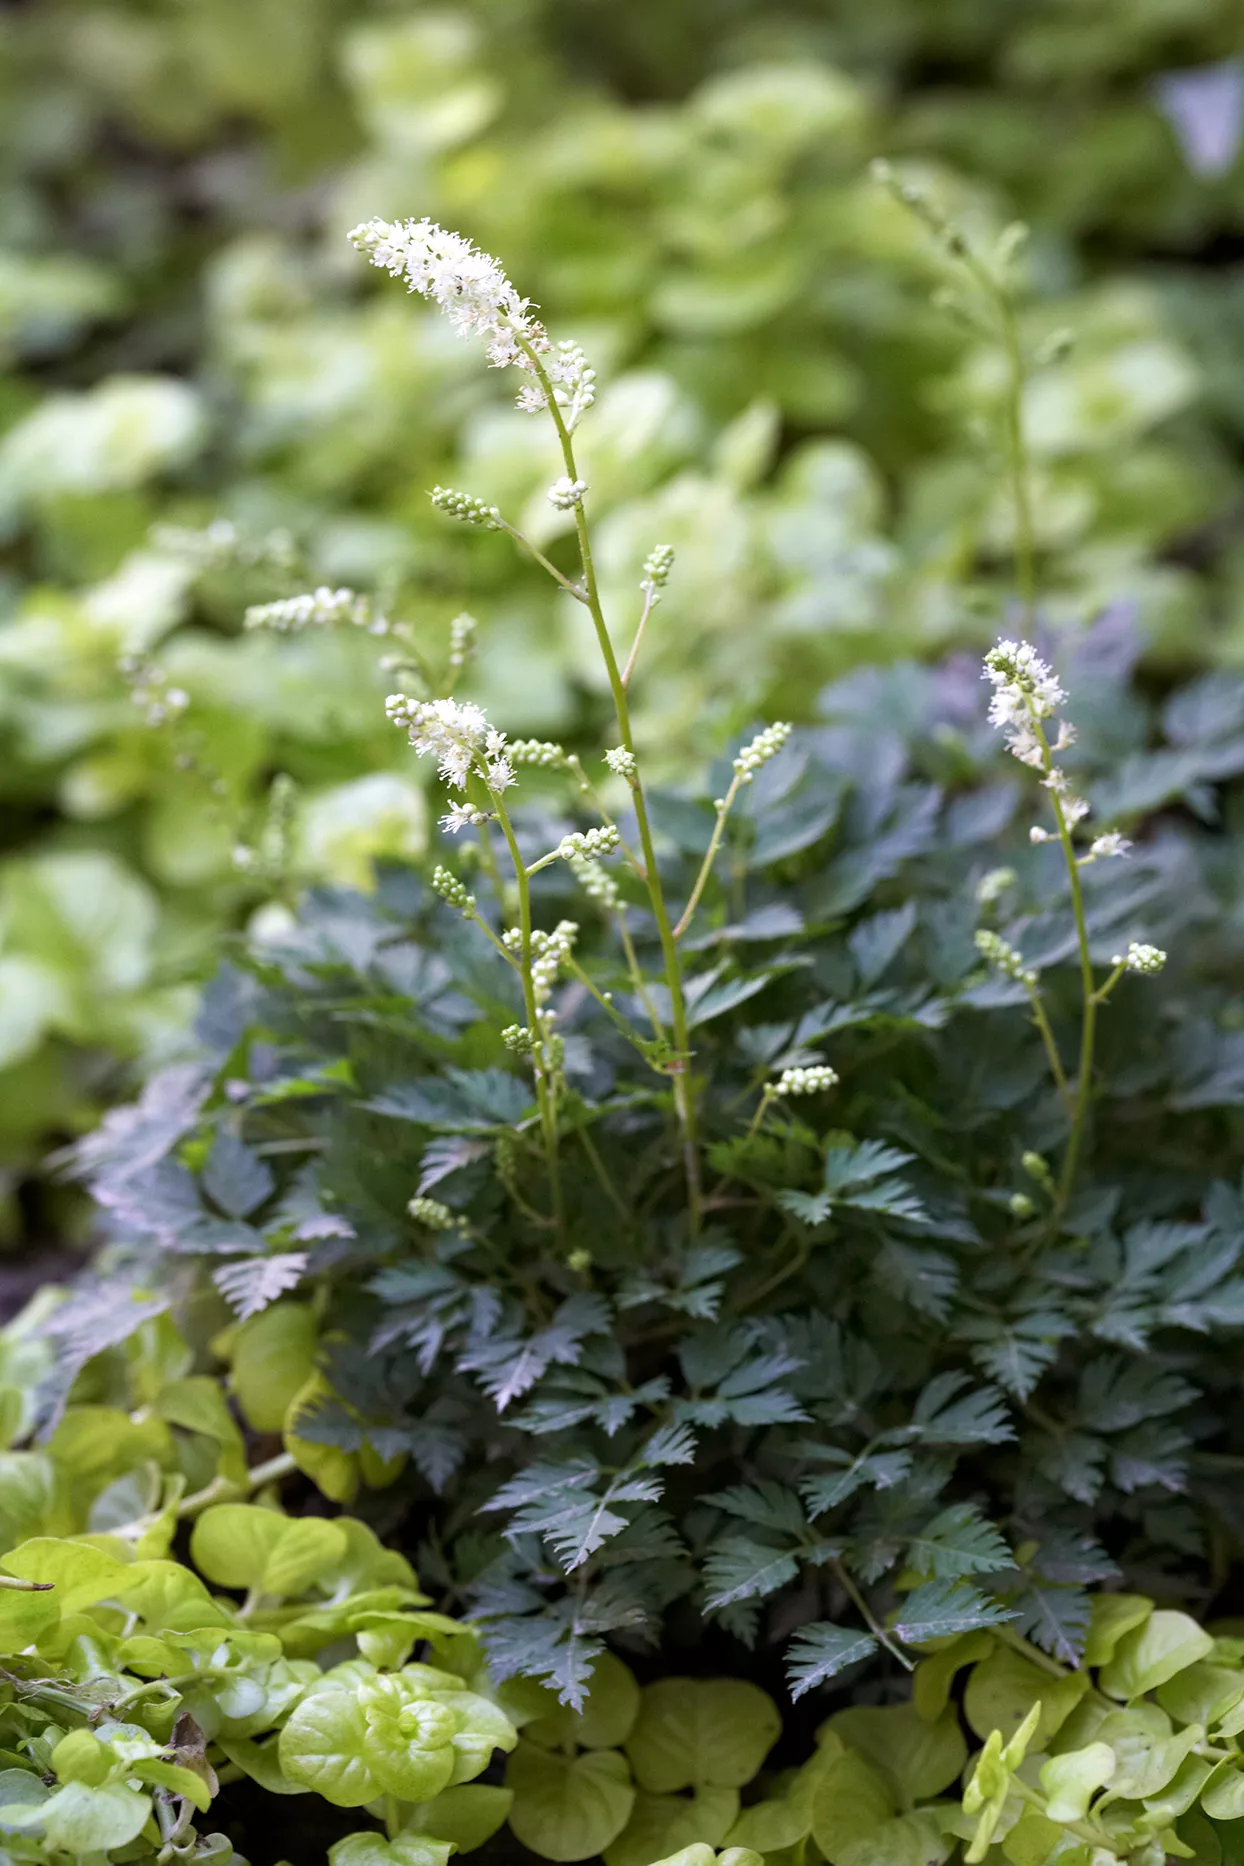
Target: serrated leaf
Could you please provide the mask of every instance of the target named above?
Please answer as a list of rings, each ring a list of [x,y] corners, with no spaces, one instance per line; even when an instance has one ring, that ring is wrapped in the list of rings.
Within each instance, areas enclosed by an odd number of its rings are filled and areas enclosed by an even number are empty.
[[[801,1629],[786,1650],[786,1671],[792,1698],[796,1699],[871,1655],[878,1643],[871,1633],[841,1627],[829,1622],[815,1622]]]
[[[919,1586],[907,1598],[892,1622],[894,1634],[905,1643],[916,1645],[1002,1623],[1015,1617],[1014,1611],[988,1598],[971,1586],[960,1582],[930,1581]]]

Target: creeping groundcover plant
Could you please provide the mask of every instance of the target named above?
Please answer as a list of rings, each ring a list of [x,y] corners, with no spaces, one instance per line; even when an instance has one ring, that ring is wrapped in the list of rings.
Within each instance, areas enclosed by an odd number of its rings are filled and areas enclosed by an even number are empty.
[[[614,711],[604,747],[515,739],[468,696],[475,624],[457,616],[441,649],[396,623],[388,716],[444,784],[441,853],[425,872],[389,864],[366,895],[328,888],[268,910],[206,994],[195,1050],[75,1150],[109,1234],[92,1273],[64,1298],[44,1299],[3,1338],[3,1660],[0,1855],[14,1859],[277,1858],[287,1796],[314,1797],[306,1854],[342,1866],[441,1866],[451,1849],[622,1866],[917,1866],[918,1861],[1223,1860],[1244,1810],[1244,1645],[1230,1620],[1244,1450],[1236,1396],[1244,1300],[1242,963],[1244,679],[1214,674],[1163,697],[1135,677],[1141,642],[1123,610],[1043,638],[1027,505],[1023,380],[1006,273],[1019,236],[981,255],[918,194],[910,200],[963,272],[964,305],[998,338],[1021,599],[985,657],[861,672],[823,693],[816,727],[759,724],[680,790],[648,782],[629,716],[656,610],[678,613],[673,553],[652,539],[629,619],[603,610],[589,528],[593,372],[577,344],[553,341],[494,261],[427,221],[360,227],[354,243],[523,377],[519,406],[553,425],[563,468],[548,497],[572,528],[546,549],[469,491],[434,489],[445,518],[506,533],[560,585],[599,647]],[[255,627],[370,621],[347,589],[264,606]]]

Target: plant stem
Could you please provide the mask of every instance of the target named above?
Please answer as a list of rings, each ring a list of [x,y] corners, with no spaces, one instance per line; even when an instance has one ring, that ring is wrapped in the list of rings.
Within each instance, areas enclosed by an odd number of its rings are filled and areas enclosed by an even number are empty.
[[[1058,789],[1049,790],[1058,834],[1068,872],[1079,954],[1083,1003],[1078,1075],[1071,1126],[1055,1203],[1055,1218],[1060,1220],[1066,1209],[1073,1188],[1091,1096],[1098,999],[1094,981],[1080,870],[1071,834]],[[1054,768],[1052,754],[1042,721],[1033,715],[1032,725],[1042,749],[1043,767],[1048,777]]]
[[[683,1135],[684,1166],[688,1188],[690,1228],[694,1236],[700,1228],[701,1189],[696,1134],[695,1084],[691,1076],[689,1032],[679,957],[663,892],[642,783],[637,771],[631,782],[636,816],[646,873],[645,878],[661,943],[677,1058],[671,1066],[675,1102]],[[584,598],[589,609],[610,686],[622,746],[634,756],[634,742],[626,692],[599,597],[587,521],[581,502],[573,507],[583,572]],[[557,403],[551,381],[536,351],[519,339],[543,390],[558,436],[567,476],[574,482],[579,478],[572,439]]]
[[[499,527],[505,532],[523,549],[569,594],[582,603],[586,598],[583,590],[564,576],[540,550],[523,534],[502,519]]]
[[[1034,1020],[1042,1038],[1055,1082],[1069,1117],[1074,1115],[1074,1101],[1059,1054],[1050,1022],[1037,988],[1029,986],[1029,996],[1033,1011]]]
[[[892,1636],[880,1623],[873,1614],[864,1597],[840,1561],[835,1561],[832,1565],[838,1579],[867,1626],[877,1640],[909,1672],[914,1671],[914,1663]]]
[[[683,914],[674,929],[674,936],[676,940],[682,936],[690,924],[715,862],[720,846],[727,819],[741,785],[741,776],[736,773],[726,794],[719,806],[711,839]]]
[[[647,624],[656,600],[656,592],[653,588],[647,593],[634,638],[621,678],[623,687],[628,687],[642,642]]]
[[[998,331],[1006,361],[1007,377],[1003,419],[1011,496],[1014,512],[1014,559],[1016,583],[1021,605],[1023,636],[1029,638],[1035,621],[1036,593],[1036,557],[1029,474],[1029,460],[1023,421],[1024,361],[1013,304],[1006,288],[969,248],[961,255],[968,270],[997,313]]]
[[[295,1458],[289,1453],[281,1453],[249,1470],[244,1479],[236,1481],[219,1476],[202,1489],[182,1498],[172,1511],[177,1520],[190,1520],[214,1504],[252,1494],[259,1489],[294,1473],[298,1469]],[[110,1532],[114,1535],[137,1538],[156,1523],[167,1513],[163,1510],[154,1510]]]
[[[522,945],[520,971],[526,1018],[531,1037],[537,1095],[555,1223],[560,1231],[564,1227],[555,1101],[545,1065],[532,969],[532,910],[528,874],[507,812],[500,794],[490,789],[493,805],[510,853],[517,885]]]

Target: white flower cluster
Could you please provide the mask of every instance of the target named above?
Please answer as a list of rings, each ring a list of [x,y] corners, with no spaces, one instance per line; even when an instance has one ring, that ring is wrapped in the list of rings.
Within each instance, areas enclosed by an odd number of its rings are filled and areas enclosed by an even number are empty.
[[[599,862],[577,853],[566,858],[572,873],[589,898],[597,901],[607,909],[617,906],[620,896],[617,882]]]
[[[1118,832],[1112,831],[1096,837],[1091,844],[1087,856],[1081,857],[1081,865],[1097,859],[1126,856],[1132,848],[1132,843]]]
[[[588,490],[588,483],[582,479],[572,479],[567,475],[563,475],[548,488],[547,497],[550,503],[559,511],[568,512],[580,505]]]
[[[481,500],[469,494],[437,485],[429,495],[434,508],[465,523],[476,525],[488,530],[500,528],[502,523],[499,508],[487,505]]]
[[[1164,969],[1167,957],[1166,952],[1150,944],[1130,941],[1125,955],[1114,955],[1111,962],[1116,966],[1125,966],[1129,972],[1152,975]]]
[[[1041,783],[1054,795],[1064,824],[1071,829],[1089,813],[1088,801],[1071,793],[1065,773],[1052,763],[1052,757],[1074,744],[1074,727],[1061,720],[1052,746],[1041,727],[1068,697],[1048,664],[1040,658],[1030,644],[1001,639],[985,658],[982,676],[994,686],[988,712],[989,724],[1004,732],[1008,748],[1019,761],[1045,773]],[[1036,844],[1049,839],[1048,832],[1032,831],[1029,838]]]
[[[655,546],[645,561],[643,568],[643,576],[639,587],[651,608],[657,602],[668,581],[675,557],[674,547],[666,544]]]
[[[595,857],[611,853],[619,847],[620,834],[616,827],[611,825],[582,832],[573,832],[564,837],[558,845],[557,853],[562,860],[569,861],[583,857]]]
[[[450,625],[449,671],[457,675],[474,657],[477,644],[478,624],[475,618],[467,612],[463,612],[453,618]]]
[[[1039,657],[1030,645],[1002,639],[985,657],[983,675],[994,687],[988,711],[989,724],[1008,734],[1007,745],[1020,761],[1039,767],[1042,763],[1042,750],[1032,724],[1051,717],[1068,696],[1047,664]]]
[[[630,781],[636,776],[637,762],[634,753],[623,747],[614,747],[605,752],[605,761],[612,774]]]
[[[497,261],[460,234],[443,228],[427,218],[394,222],[372,219],[353,229],[350,240],[377,266],[406,281],[408,288],[436,302],[459,336],[485,338],[489,363],[496,367],[516,366],[534,374],[536,356],[554,392],[564,425],[571,431],[595,399],[595,376],[578,344],[568,340],[553,347],[542,324],[531,315],[530,300],[521,298]],[[538,412],[547,406],[543,385],[538,381],[523,387],[518,406],[528,412]]]
[[[202,528],[173,525],[157,525],[152,528],[151,539],[157,550],[190,562],[201,571],[225,569],[237,566],[256,566],[285,571],[292,569],[297,555],[294,539],[287,530],[275,530],[257,538],[245,538],[231,520],[218,518]]]
[[[743,784],[753,783],[755,772],[780,752],[787,742],[793,729],[789,722],[776,722],[763,731],[734,758],[733,768]]]
[[[327,627],[344,624],[366,629],[371,634],[382,636],[388,634],[390,626],[386,617],[375,610],[369,597],[344,587],[334,590],[322,585],[313,591],[259,605],[251,605],[245,612],[246,629],[268,628],[280,632],[297,632],[309,627]]]
[[[1026,965],[1021,953],[996,933],[987,929],[979,929],[975,935],[975,946],[986,961],[1007,976],[1029,988],[1035,988],[1039,979],[1036,971]]]
[[[408,1214],[419,1223],[430,1229],[438,1231],[448,1231],[459,1227],[460,1220],[443,1202],[424,1196],[416,1196],[409,1201],[407,1207]]]
[[[521,739],[510,742],[507,749],[511,762],[516,765],[556,768],[566,763],[566,754],[563,747],[555,742],[532,739]]]
[[[471,914],[476,906],[476,899],[453,873],[442,865],[437,865],[430,880],[433,890],[450,906],[467,915]]]
[[[373,264],[406,281],[408,288],[436,302],[459,336],[486,338],[489,362],[498,367],[531,365],[521,345],[540,351],[548,350],[548,338],[539,322],[529,315],[529,301],[520,297],[497,261],[476,248],[471,241],[425,218],[394,222],[373,219],[354,228],[349,237]]]
[[[399,693],[386,698],[386,713],[392,723],[407,730],[410,743],[419,756],[435,756],[442,779],[452,787],[464,791],[472,774],[481,778],[495,794],[516,782],[503,731],[490,727],[480,707],[446,698],[423,702]],[[487,820],[486,813],[460,804],[442,818],[442,827],[451,835],[466,826]]]
[[[1016,871],[1009,867],[999,867],[986,873],[976,885],[976,900],[983,905],[990,905],[996,902],[1004,892],[1016,882]]]
[[[575,939],[579,930],[577,923],[562,920],[551,934],[536,930],[531,935],[533,991],[537,1007],[543,1007],[549,1000],[561,969],[571,959]]]
[[[120,672],[129,685],[131,701],[143,712],[146,725],[155,730],[180,717],[190,705],[190,695],[183,689],[170,684],[168,675],[157,663],[144,661],[141,657],[125,656],[118,662]]]
[[[769,1085],[768,1092],[771,1097],[803,1096],[821,1092],[834,1086],[839,1080],[837,1072],[828,1065],[818,1064],[784,1069],[776,1082]]]

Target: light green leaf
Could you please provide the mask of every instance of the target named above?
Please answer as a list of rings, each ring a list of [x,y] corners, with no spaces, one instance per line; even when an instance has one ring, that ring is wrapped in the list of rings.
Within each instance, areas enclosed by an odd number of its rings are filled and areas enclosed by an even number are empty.
[[[1224,1767],[1222,1773],[1218,1774],[1203,1794],[1201,1804],[1204,1811],[1212,1820],[1233,1821],[1244,1817],[1244,1774],[1239,1769]]]
[[[328,1851],[329,1866],[395,1866],[395,1856],[389,1843],[380,1833],[372,1831],[353,1834],[333,1844]]]
[[[309,1793],[309,1787],[288,1777],[280,1767],[279,1756],[279,1739],[275,1738],[262,1744],[249,1738],[236,1737],[225,1734],[215,1740],[229,1761],[233,1762],[268,1793],[286,1795]]]
[[[212,1792],[205,1778],[194,1770],[159,1758],[146,1758],[133,1764],[133,1772],[140,1780],[169,1790],[176,1795],[186,1798],[203,1814],[211,1807]]]
[[[584,1860],[605,1851],[624,1828],[631,1815],[636,1793],[624,1758],[615,1750],[594,1750],[575,1758],[557,1755],[525,1741],[518,1745],[507,1772],[507,1783],[514,1795],[509,1825],[521,1843],[543,1858],[561,1862]]]
[[[630,1669],[612,1653],[605,1651],[597,1659],[592,1673],[587,1700],[581,1712],[553,1701],[549,1713],[525,1725],[525,1736],[545,1747],[554,1748],[569,1743],[588,1749],[616,1748],[624,1743],[634,1724],[640,1708],[640,1689]]]
[[[994,1729],[1000,1731],[1005,1742],[1020,1728],[1034,1703],[1040,1702],[1041,1712],[1035,1739],[1035,1748],[1044,1748],[1090,1686],[1087,1674],[1073,1673],[1055,1679],[1018,1653],[999,1646],[990,1656],[975,1667],[968,1682],[964,1702],[968,1723],[977,1736],[985,1740]]]
[[[655,1796],[639,1790],[636,1795],[633,1811],[625,1829],[605,1852],[606,1866],[643,1866],[670,1850],[700,1842],[720,1846],[738,1815],[739,1799],[737,1790],[707,1788],[690,1795]]]
[[[138,1578],[136,1567],[117,1562],[113,1557],[88,1543],[39,1537],[24,1543],[3,1558],[3,1567],[11,1574],[20,1578],[53,1584],[60,1615],[66,1616],[105,1599],[118,1596],[134,1586]]]
[[[1110,1784],[1109,1799],[1143,1800],[1158,1795],[1174,1777],[1186,1757],[1196,1745],[1204,1740],[1204,1729],[1195,1724],[1175,1735],[1159,1734],[1161,1726],[1170,1729],[1166,1720],[1159,1711],[1154,1718],[1139,1725],[1130,1720],[1125,1726],[1116,1716],[1107,1717],[1100,1728],[1099,1739],[1110,1745],[1116,1755],[1116,1768]]]
[[[1082,1749],[1052,1758],[1041,1767],[1040,1779],[1047,1798],[1047,1810],[1050,1820],[1061,1823],[1084,1820],[1092,1796],[1110,1781],[1116,1769],[1116,1756],[1108,1744],[1095,1742]]]
[[[71,1854],[98,1853],[130,1844],[141,1831],[152,1809],[149,1798],[119,1783],[95,1788],[73,1781],[55,1792],[39,1809],[49,1845]]]
[[[911,1703],[886,1707],[854,1707],[835,1714],[826,1726],[893,1780],[900,1806],[905,1810],[942,1792],[959,1776],[967,1760],[967,1748],[956,1713],[948,1709],[935,1723],[926,1722]]]
[[[1153,1603],[1140,1596],[1128,1594],[1096,1594],[1092,1601],[1090,1626],[1086,1639],[1083,1663],[1087,1666],[1097,1667],[1108,1663],[1123,1635],[1142,1625],[1153,1613]]]
[[[297,1706],[280,1734],[278,1753],[281,1770],[289,1780],[315,1790],[336,1806],[360,1807],[382,1792],[368,1765],[369,1735],[360,1704],[352,1692],[328,1688],[314,1693]]]
[[[729,1831],[727,1837],[731,1845],[749,1847],[763,1855],[797,1845],[811,1830],[811,1811],[809,1806],[801,1806],[786,1798],[759,1802],[742,1812]]]
[[[0,1651],[17,1652],[38,1641],[60,1618],[60,1609],[55,1592],[0,1589]]]
[[[1235,1668],[1205,1660],[1192,1665],[1162,1685],[1156,1693],[1157,1703],[1178,1723],[1200,1722],[1208,1727],[1220,1721],[1244,1698],[1244,1674]]]
[[[1030,1806],[1025,1807],[1018,1820],[1001,1841],[1001,1849],[1010,1866],[1042,1866],[1059,1843],[1065,1841],[1065,1830],[1057,1823],[1048,1819]]]
[[[255,1505],[223,1504],[206,1509],[195,1524],[191,1542],[192,1559],[205,1575],[220,1585],[251,1589],[282,1598],[304,1593],[318,1577],[339,1563],[346,1553],[346,1536],[338,1524],[323,1518],[309,1517],[293,1519]]]
[[[460,1853],[474,1852],[499,1830],[508,1816],[513,1800],[512,1789],[480,1784],[448,1787],[433,1799],[418,1806],[413,1811],[409,1831],[451,1844]]]
[[[127,1594],[127,1604],[138,1610],[150,1632],[183,1633],[227,1625],[229,1616],[213,1600],[200,1578],[176,1562],[162,1559],[135,1563],[132,1572],[135,1578]]]
[[[1189,1616],[1176,1610],[1157,1610],[1146,1621],[1121,1637],[1112,1658],[1099,1675],[1100,1688],[1113,1698],[1131,1700],[1152,1691],[1198,1661],[1207,1657],[1214,1647],[1214,1639]]]
[[[315,1372],[318,1326],[311,1306],[293,1301],[279,1301],[239,1326],[233,1336],[231,1380],[243,1413],[255,1431],[277,1432],[283,1429],[290,1404]]]
[[[935,1810],[921,1810],[888,1820],[869,1834],[844,1847],[839,1857],[838,1866],[941,1866],[957,1844],[954,1833],[945,1833]]]
[[[94,1787],[102,1783],[111,1771],[113,1760],[104,1744],[89,1730],[82,1728],[70,1732],[55,1744],[51,1757],[52,1767],[60,1783],[75,1781]]]
[[[930,1722],[939,1718],[947,1705],[952,1684],[959,1670],[986,1657],[994,1648],[994,1637],[987,1629],[982,1629],[952,1638],[942,1650],[920,1660],[913,1675],[912,1698],[918,1713]]]
[[[876,1833],[896,1812],[893,1794],[884,1777],[860,1754],[846,1749],[822,1771],[812,1798],[812,1833],[817,1845],[831,1866],[840,1866],[844,1855],[850,1847]]]
[[[741,1787],[755,1775],[781,1731],[781,1720],[772,1699],[758,1687],[741,1680],[700,1680],[667,1678],[642,1691],[639,1714],[625,1747],[640,1786],[653,1793],[668,1793],[692,1786]]]

